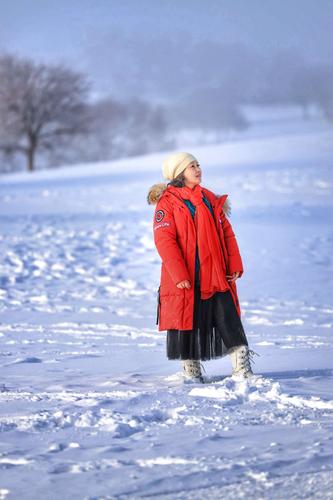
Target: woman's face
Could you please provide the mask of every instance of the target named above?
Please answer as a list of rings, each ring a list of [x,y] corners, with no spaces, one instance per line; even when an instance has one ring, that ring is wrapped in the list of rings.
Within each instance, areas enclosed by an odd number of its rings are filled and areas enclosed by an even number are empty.
[[[193,161],[192,163],[188,165],[184,171],[185,183],[188,187],[193,187],[201,182],[201,169],[200,165],[197,161]]]

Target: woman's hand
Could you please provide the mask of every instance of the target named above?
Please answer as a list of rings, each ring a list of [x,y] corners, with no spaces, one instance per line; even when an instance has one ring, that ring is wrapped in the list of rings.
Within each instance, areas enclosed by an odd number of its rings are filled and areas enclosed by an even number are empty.
[[[176,286],[179,288],[187,288],[187,289],[191,288],[191,285],[189,281],[187,280],[186,280],[179,282]]]
[[[231,275],[228,275],[226,276],[229,282],[233,282],[240,276],[240,272],[235,272]]]
[[[191,285],[189,281],[187,280],[183,280],[185,281],[179,282],[176,286],[179,288],[187,288],[187,289],[191,288]],[[234,282],[240,276],[240,272],[235,272],[231,275],[228,275],[226,276],[229,282]]]

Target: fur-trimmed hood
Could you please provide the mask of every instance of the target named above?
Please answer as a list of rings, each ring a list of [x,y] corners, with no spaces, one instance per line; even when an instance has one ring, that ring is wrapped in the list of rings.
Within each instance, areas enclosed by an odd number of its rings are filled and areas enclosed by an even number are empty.
[[[147,203],[151,205],[155,205],[158,201],[164,192],[167,188],[167,184],[165,183],[157,183],[153,185],[152,185],[149,190],[147,196]]]
[[[156,205],[159,200],[164,193],[168,186],[166,183],[157,183],[153,185],[152,185],[148,191],[147,198],[147,203],[150,205]],[[225,198],[225,200],[222,207],[224,212],[227,216],[230,216],[231,212],[231,205],[229,200]],[[216,195],[214,196],[220,197],[220,195]]]

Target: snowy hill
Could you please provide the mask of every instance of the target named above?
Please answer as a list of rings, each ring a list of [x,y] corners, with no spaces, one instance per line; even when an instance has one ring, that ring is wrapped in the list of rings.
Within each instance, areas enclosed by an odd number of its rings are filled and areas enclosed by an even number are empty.
[[[153,183],[162,181],[161,164],[168,152],[110,162],[3,176],[0,180],[1,237],[0,330],[2,380],[0,426],[0,498],[136,498],[151,495],[160,498],[237,498],[243,495],[253,498],[332,498],[333,359],[332,355],[333,297],[332,265],[333,245],[332,213],[333,159],[332,128],[316,122],[284,127],[278,122],[264,133],[256,131],[232,141],[190,148],[200,161],[203,172],[202,184],[219,194],[228,193],[232,204],[231,218],[244,262],[244,276],[237,282],[243,322],[251,347],[261,356],[255,357],[256,380],[236,381],[230,377],[231,362],[226,358],[205,363],[206,385],[184,383],[179,375],[180,363],[165,359],[165,333],[156,331],[156,291],[159,283],[160,261],[152,239],[152,208],[146,204],[146,192]]]

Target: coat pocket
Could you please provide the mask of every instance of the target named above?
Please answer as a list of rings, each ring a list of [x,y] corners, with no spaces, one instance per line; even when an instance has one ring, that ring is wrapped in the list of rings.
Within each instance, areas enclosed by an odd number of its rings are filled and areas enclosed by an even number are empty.
[[[185,304],[185,289],[180,289],[179,291],[180,293],[161,295],[160,298],[160,310],[159,316],[160,326],[163,330],[166,329],[183,329],[184,308]]]

